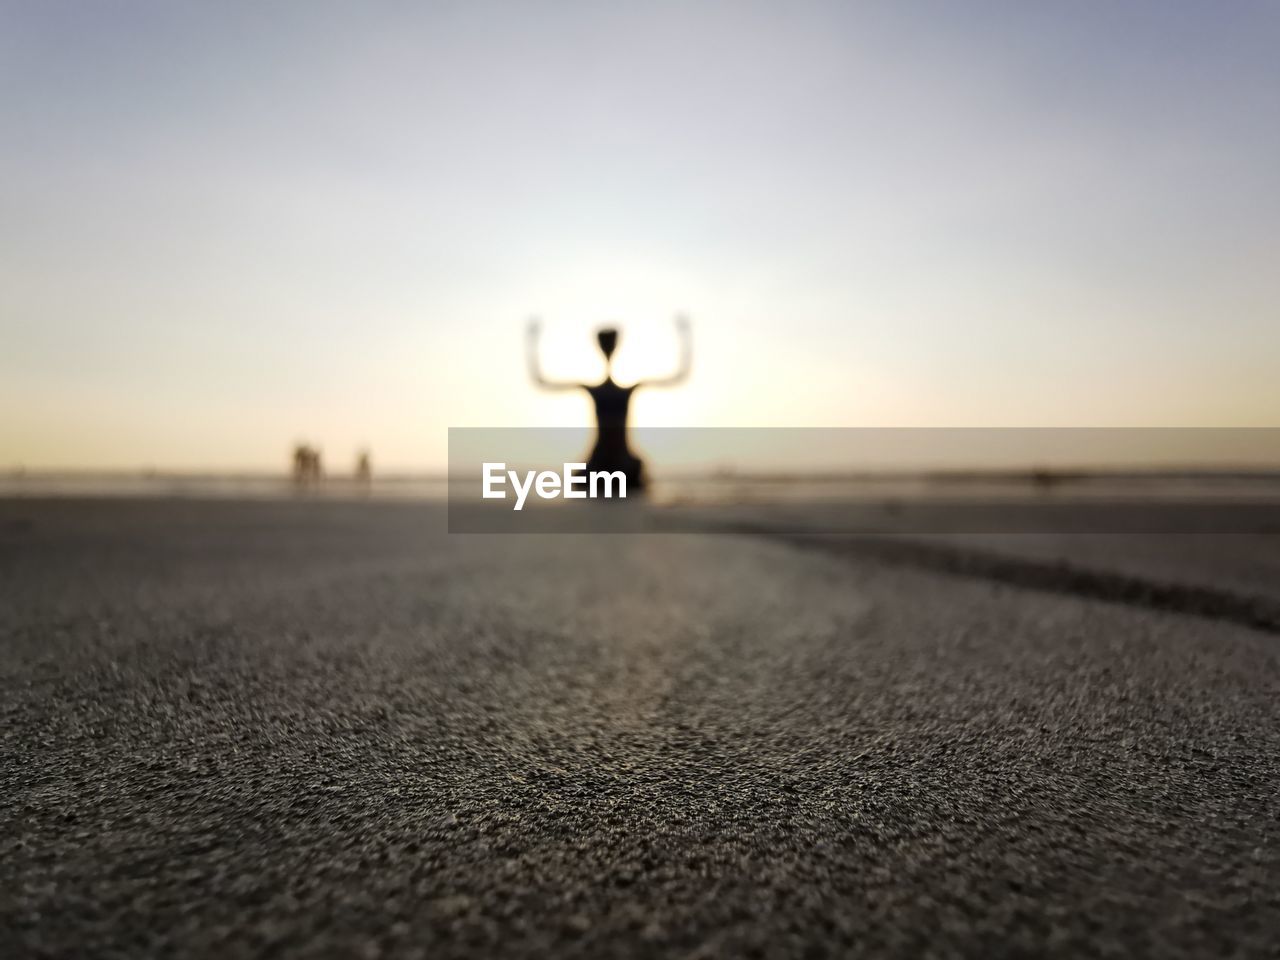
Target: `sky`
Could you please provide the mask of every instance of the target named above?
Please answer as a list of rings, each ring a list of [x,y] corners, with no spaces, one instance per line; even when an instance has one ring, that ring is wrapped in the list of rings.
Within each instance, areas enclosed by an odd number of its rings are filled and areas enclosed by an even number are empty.
[[[640,426],[1280,426],[1280,6],[1267,2],[750,3],[76,3],[0,2],[0,467],[219,470],[283,469],[293,442],[313,441],[339,470],[365,445],[381,469],[440,469],[450,426],[580,425],[591,416],[584,396],[538,394],[525,373],[523,325],[540,315],[548,374],[587,381],[602,374],[591,331],[605,322],[622,326],[618,379],[663,375],[676,363],[672,315],[686,311],[694,323],[694,375],[679,389],[638,394],[634,414]]]

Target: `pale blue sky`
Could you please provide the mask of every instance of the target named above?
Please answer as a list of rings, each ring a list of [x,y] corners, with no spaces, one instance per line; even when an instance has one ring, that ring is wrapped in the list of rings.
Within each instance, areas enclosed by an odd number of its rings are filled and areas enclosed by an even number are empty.
[[[385,467],[439,467],[448,426],[566,424],[586,418],[582,398],[537,396],[524,379],[521,324],[534,311],[547,323],[547,367],[563,376],[595,376],[589,329],[609,319],[624,324],[619,375],[658,373],[671,358],[670,314],[691,312],[697,339],[694,379],[682,390],[639,398],[639,422],[690,425],[1280,425],[1280,6],[1269,3],[367,3],[31,3],[0,2],[0,465],[277,468],[294,439],[313,439],[339,467],[365,442]]]

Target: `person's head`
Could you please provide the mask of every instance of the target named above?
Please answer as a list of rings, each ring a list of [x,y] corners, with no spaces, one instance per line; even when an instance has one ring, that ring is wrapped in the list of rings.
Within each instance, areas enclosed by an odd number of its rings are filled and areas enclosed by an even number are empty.
[[[597,340],[600,348],[607,360],[611,360],[612,356],[616,349],[619,334],[616,328],[602,328],[597,331]]]

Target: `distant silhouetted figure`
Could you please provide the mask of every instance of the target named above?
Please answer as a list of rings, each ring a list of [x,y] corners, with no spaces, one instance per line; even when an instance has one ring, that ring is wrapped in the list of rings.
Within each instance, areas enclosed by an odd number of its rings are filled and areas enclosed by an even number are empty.
[[[299,444],[294,447],[292,477],[295,485],[300,489],[305,489],[319,484],[323,474],[321,455],[319,450],[307,444]]]
[[[548,380],[542,374],[538,356],[539,320],[530,320],[527,338],[528,358],[531,375],[536,385],[549,390],[585,389],[593,401],[597,425],[596,439],[587,464],[587,471],[621,471],[626,475],[628,491],[644,489],[645,481],[643,462],[629,449],[627,427],[630,403],[633,393],[641,387],[661,387],[678,385],[687,378],[691,364],[691,334],[689,321],[681,314],[675,320],[680,339],[680,360],[676,372],[669,377],[640,381],[629,386],[623,386],[615,382],[612,376],[612,359],[617,347],[619,334],[616,328],[603,328],[597,331],[597,341],[606,361],[605,379],[598,384]]]
[[[372,471],[370,455],[367,450],[358,451],[355,469],[355,478],[358,483],[365,486],[370,485],[372,480]]]

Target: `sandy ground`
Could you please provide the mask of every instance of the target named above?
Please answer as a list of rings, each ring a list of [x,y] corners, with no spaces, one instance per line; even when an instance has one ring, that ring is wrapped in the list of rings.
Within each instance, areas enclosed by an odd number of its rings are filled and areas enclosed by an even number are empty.
[[[1280,926],[1280,638],[1269,623],[1156,601],[1182,588],[1266,605],[1273,540],[1031,543],[1012,551],[1042,567],[1066,563],[1166,591],[1076,591],[1071,580],[1040,584],[990,564],[936,563],[929,552],[889,556],[860,541],[813,545],[758,536],[446,536],[442,508],[415,503],[120,501],[0,501],[0,956],[692,956],[957,955],[1274,956]],[[998,545],[948,543],[952,558]]]

